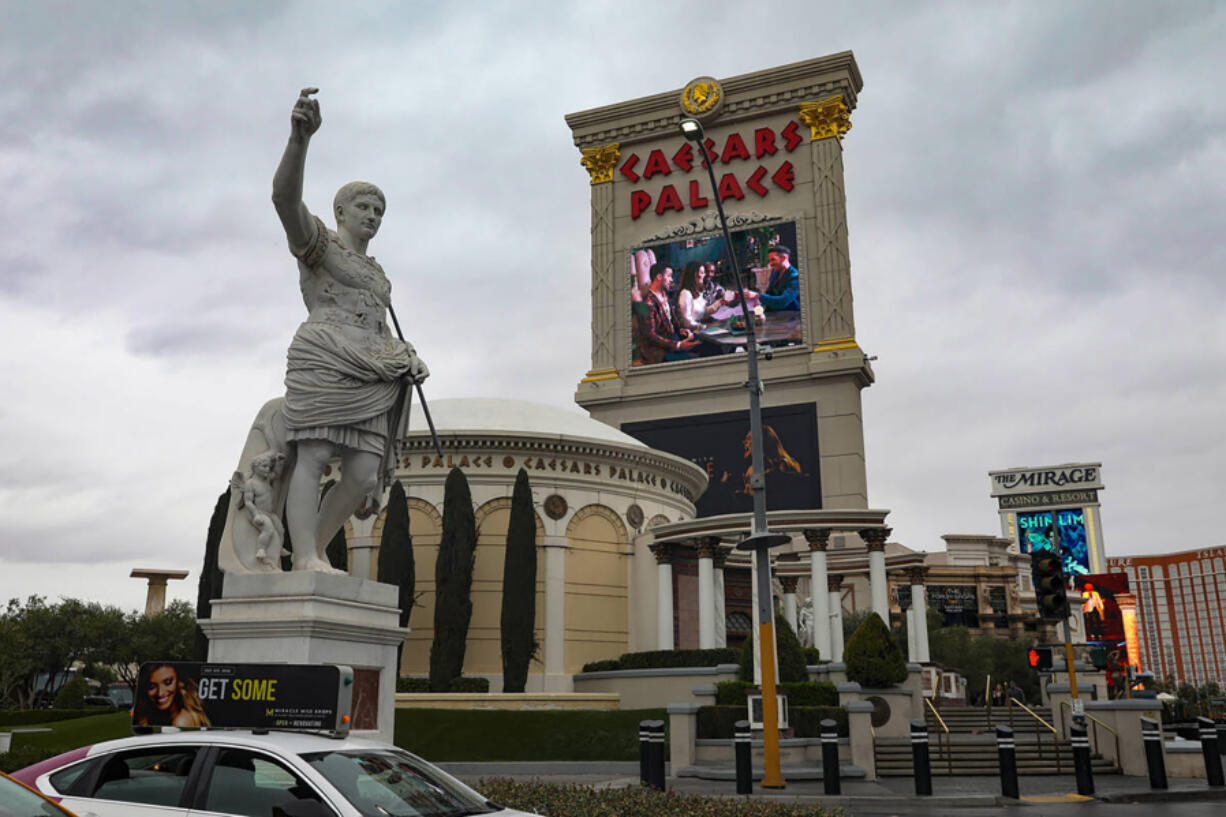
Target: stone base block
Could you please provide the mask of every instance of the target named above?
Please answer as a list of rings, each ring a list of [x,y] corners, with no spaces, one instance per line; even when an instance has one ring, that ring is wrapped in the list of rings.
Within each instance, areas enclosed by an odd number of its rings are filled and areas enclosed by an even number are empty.
[[[390,743],[393,739],[397,650],[409,630],[399,627],[398,590],[393,586],[350,576],[301,571],[269,574],[226,574],[221,598],[212,600],[212,618],[198,621],[209,640],[209,662],[227,663],[339,664],[353,667],[355,674],[353,713],[354,732]]]

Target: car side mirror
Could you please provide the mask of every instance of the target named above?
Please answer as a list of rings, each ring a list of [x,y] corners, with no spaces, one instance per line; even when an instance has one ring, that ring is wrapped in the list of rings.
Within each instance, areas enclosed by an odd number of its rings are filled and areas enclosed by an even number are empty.
[[[272,808],[272,817],[335,817],[334,812],[327,806],[317,800],[309,799],[293,800]]]

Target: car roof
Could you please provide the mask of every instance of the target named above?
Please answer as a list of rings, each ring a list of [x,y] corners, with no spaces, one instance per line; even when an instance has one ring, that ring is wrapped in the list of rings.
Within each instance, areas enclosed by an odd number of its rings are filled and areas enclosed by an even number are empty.
[[[274,748],[286,753],[297,754],[326,751],[364,751],[397,749],[391,745],[359,737],[348,737],[339,738],[317,733],[269,730],[268,732],[236,729],[206,729],[173,732],[167,731],[124,738],[103,742],[90,747],[88,756],[130,748],[138,748],[152,744],[172,746],[188,744],[199,745],[236,745],[263,748]]]

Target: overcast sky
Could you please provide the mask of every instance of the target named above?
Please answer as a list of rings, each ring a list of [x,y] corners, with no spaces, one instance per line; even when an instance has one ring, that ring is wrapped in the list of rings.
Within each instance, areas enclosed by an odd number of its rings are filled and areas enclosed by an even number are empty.
[[[870,505],[890,509],[896,541],[935,550],[943,533],[997,533],[987,471],[1012,466],[1101,460],[1103,529],[1109,556],[1219,546],[1226,479],[1226,320],[1226,95],[1226,4],[1208,2],[826,3],[314,3],[0,2],[0,45],[0,409],[0,600],[33,593],[91,598],[133,609],[143,604],[143,583],[126,577],[133,566],[191,569],[170,595],[193,599],[209,514],[234,465],[256,407],[281,392],[285,349],[303,313],[294,266],[269,199],[271,177],[288,134],[288,113],[301,86],[318,85],[324,124],[311,145],[304,199],[323,215],[337,186],[356,177],[378,182],[390,196],[386,220],[371,249],[391,276],[404,329],[433,370],[428,397],[507,396],[573,408],[575,384],[589,368],[589,184],[563,114],[677,88],[699,74],[723,77],[852,49],[866,81],[844,146],[858,342],[876,361],[877,384],[863,393]]]

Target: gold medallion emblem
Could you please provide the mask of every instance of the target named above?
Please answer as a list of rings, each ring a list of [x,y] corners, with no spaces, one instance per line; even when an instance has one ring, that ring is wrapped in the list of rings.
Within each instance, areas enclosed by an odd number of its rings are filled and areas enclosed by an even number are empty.
[[[704,76],[693,80],[685,86],[682,92],[680,102],[682,110],[688,115],[704,119],[713,118],[722,107],[724,97],[722,87],[716,79]]]

